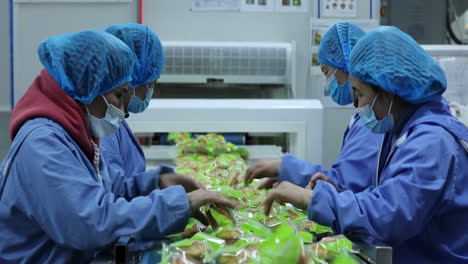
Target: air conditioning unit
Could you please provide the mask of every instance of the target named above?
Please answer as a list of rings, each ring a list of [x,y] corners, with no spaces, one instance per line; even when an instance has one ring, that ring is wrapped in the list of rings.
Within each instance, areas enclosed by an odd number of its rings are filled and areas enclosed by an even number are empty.
[[[294,74],[295,43],[246,42],[202,42],[168,41],[162,43],[165,49],[166,59],[165,68],[158,82],[161,93],[161,97],[166,98],[294,98],[295,82]]]

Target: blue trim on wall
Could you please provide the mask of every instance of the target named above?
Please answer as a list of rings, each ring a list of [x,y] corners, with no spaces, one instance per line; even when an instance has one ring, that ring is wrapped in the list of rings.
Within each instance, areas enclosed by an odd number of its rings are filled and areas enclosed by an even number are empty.
[[[13,8],[14,4],[14,0],[10,0],[9,3],[9,22],[10,52],[10,107],[13,112],[13,110],[15,102],[14,93],[14,31],[14,27],[13,23],[14,19]]]
[[[317,0],[318,4],[318,18],[320,18],[320,1],[322,0]]]

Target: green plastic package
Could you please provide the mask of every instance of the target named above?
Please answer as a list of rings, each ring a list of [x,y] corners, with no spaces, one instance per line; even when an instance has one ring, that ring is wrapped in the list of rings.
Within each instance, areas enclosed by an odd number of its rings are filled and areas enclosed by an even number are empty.
[[[301,255],[302,249],[301,240],[293,228],[287,224],[283,224],[278,227],[275,232],[264,241],[260,244],[259,257],[259,262],[264,264],[287,263],[297,263]]]

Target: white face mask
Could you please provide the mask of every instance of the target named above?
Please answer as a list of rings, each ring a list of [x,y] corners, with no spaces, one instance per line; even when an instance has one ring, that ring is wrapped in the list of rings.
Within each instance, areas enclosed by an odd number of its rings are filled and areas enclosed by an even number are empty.
[[[85,105],[87,112],[87,123],[92,135],[98,137],[105,137],[110,135],[118,129],[124,118],[125,115],[126,114],[113,105],[108,103],[105,97],[102,95],[103,98],[108,107],[104,118],[98,118],[92,115],[86,105]]]

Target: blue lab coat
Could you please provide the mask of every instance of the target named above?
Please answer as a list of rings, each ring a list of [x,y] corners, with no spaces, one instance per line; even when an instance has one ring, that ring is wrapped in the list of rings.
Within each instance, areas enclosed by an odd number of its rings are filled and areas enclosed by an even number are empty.
[[[113,244],[121,236],[135,235],[145,239],[157,239],[165,235],[183,231],[190,216],[189,200],[182,186],[175,186],[160,190],[154,190],[145,195],[128,200],[113,193],[107,168],[105,162],[100,162],[100,177],[98,177],[93,165],[66,131],[59,124],[44,118],[36,118],[25,123],[14,139],[9,152],[0,167],[0,263],[88,263],[102,249]]]
[[[378,134],[373,133],[368,129],[364,125],[359,119],[359,115],[355,114],[352,118],[344,134],[341,152],[338,158],[333,164],[329,170],[325,170],[321,165],[312,164],[297,158],[291,154],[287,154],[283,156],[279,170],[278,177],[279,181],[288,181],[300,186],[304,187],[308,184],[315,173],[319,172],[329,177],[337,186],[341,190],[349,189],[355,192],[362,191],[371,185],[373,176],[375,175],[378,152],[383,136]]]
[[[109,136],[101,139],[100,144],[100,149],[104,160],[109,170],[109,176],[111,180],[112,191],[120,196],[130,199],[135,196],[146,195],[156,188],[159,188],[159,175],[163,173],[172,173],[175,171],[171,168],[166,166],[162,166],[157,169],[146,170],[146,159],[138,141],[129,127],[126,121],[124,120],[118,130]]]
[[[308,208],[308,214],[310,219],[324,225],[330,226],[338,233],[352,233],[371,243],[382,243],[392,246],[394,263],[467,263],[468,259],[468,200],[468,128],[451,116],[446,100],[440,97],[433,101],[413,106],[410,115],[393,130],[385,135],[378,165],[379,170],[373,179],[373,185],[364,191],[355,193],[351,191],[337,192],[333,186],[320,180],[313,191],[313,196]]]

